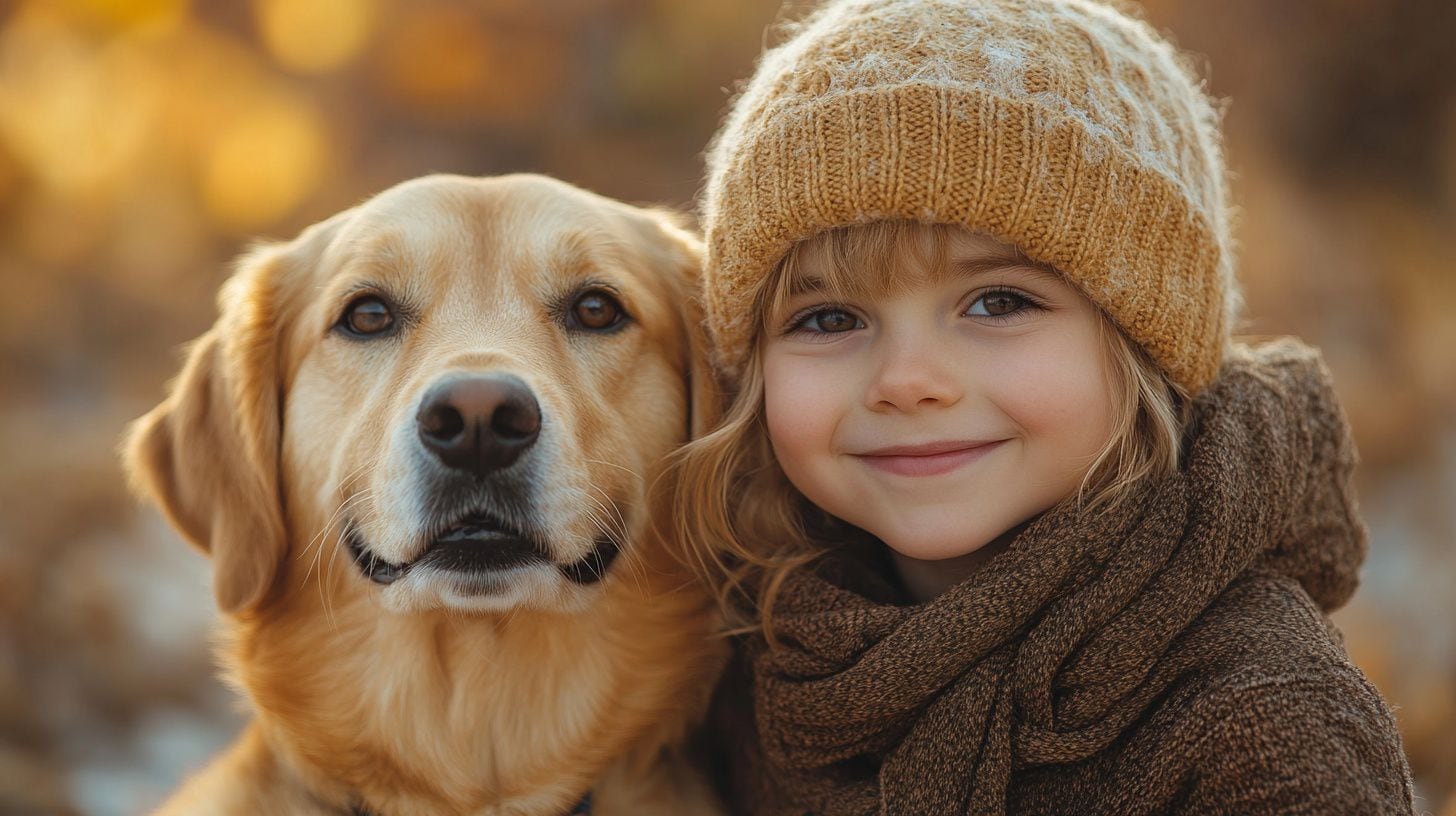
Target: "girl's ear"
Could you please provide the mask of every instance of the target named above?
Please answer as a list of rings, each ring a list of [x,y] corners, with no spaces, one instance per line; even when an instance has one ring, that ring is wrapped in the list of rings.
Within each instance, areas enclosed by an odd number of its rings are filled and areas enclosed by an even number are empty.
[[[227,614],[253,611],[265,600],[279,572],[286,545],[279,481],[279,455],[281,435],[277,283],[284,256],[278,247],[266,247],[245,256],[219,295],[220,317],[212,328],[192,343],[186,363],[163,402],[129,427],[124,444],[125,467],[135,491],[157,502],[167,519],[193,544],[214,558],[214,591],[218,605]]]

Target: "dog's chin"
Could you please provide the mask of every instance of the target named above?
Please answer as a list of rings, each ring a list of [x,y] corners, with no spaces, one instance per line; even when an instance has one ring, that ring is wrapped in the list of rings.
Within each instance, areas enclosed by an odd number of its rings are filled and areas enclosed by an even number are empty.
[[[461,518],[429,539],[417,558],[398,564],[376,555],[354,525],[346,525],[345,544],[362,576],[383,588],[380,597],[386,607],[401,612],[441,609],[485,613],[531,608],[563,612],[585,610],[620,551],[618,543],[607,537],[597,539],[584,559],[560,565],[552,559],[548,548],[532,537],[486,515],[474,514]]]
[[[500,613],[529,609],[562,613],[584,612],[600,590],[596,585],[583,587],[567,581],[553,567],[536,564],[487,573],[464,574],[426,567],[411,571],[409,575],[383,589],[380,595],[384,607],[396,613],[415,613],[439,610],[481,614]]]

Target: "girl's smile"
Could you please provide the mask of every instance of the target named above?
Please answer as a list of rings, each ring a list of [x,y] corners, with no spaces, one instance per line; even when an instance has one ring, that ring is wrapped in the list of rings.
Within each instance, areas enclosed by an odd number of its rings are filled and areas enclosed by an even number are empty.
[[[933,476],[947,473],[971,462],[978,460],[1002,444],[1005,440],[988,441],[952,441],[887,447],[859,454],[853,454],[869,466],[891,474],[905,476]]]
[[[937,561],[969,554],[1077,492],[1090,467],[1112,436],[1114,405],[1102,319],[1092,303],[1051,268],[1026,265],[1010,247],[987,235],[952,229],[936,245],[898,246],[883,266],[803,246],[787,295],[767,315],[763,345],[764,415],[775,457],[793,485],[819,508],[878,537],[901,557]],[[928,226],[902,242],[910,245],[936,234]]]

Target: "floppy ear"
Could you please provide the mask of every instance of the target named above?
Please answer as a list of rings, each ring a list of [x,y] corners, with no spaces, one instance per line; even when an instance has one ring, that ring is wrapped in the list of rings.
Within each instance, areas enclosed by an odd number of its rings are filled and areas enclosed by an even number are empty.
[[[687,338],[685,353],[689,384],[689,439],[697,439],[713,429],[721,416],[724,393],[713,362],[702,288],[702,279],[705,251],[700,237],[683,223],[685,216],[670,210],[655,208],[648,211],[670,248],[668,263],[674,267],[679,296],[683,304]]]
[[[124,444],[125,465],[134,490],[156,501],[171,524],[214,560],[214,588],[218,606],[228,614],[256,610],[272,587],[285,551],[285,532],[279,488],[280,390],[275,286],[282,253],[270,247],[245,255],[219,295],[220,317],[212,328],[192,343],[186,363],[163,402],[130,426]]]
[[[697,287],[700,271],[694,279],[694,287],[686,297],[689,340],[690,416],[689,427],[690,439],[696,439],[705,435],[716,426],[723,413],[724,392],[713,359],[707,325],[707,315],[702,296]]]

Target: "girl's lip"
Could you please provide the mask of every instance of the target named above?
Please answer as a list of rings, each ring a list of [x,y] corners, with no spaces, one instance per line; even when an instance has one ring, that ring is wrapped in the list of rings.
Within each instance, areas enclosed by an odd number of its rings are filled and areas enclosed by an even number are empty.
[[[865,451],[857,454],[863,456],[926,456],[981,447],[994,444],[1003,440],[945,440],[911,445],[904,445],[892,446]]]
[[[948,472],[985,455],[1006,440],[984,442],[976,441],[939,442],[905,446],[895,446],[878,449],[857,456],[871,466],[896,475],[917,476],[939,475]]]

